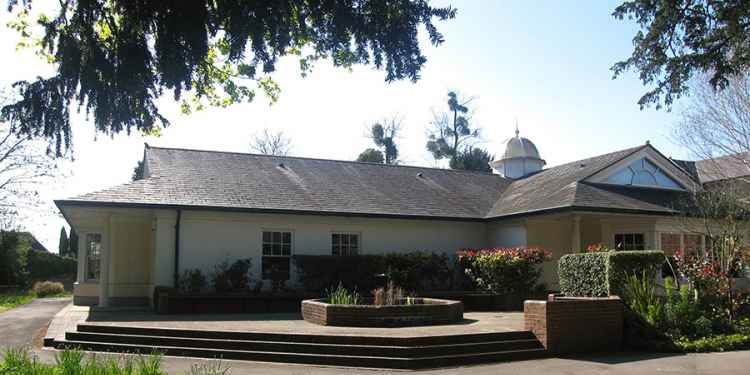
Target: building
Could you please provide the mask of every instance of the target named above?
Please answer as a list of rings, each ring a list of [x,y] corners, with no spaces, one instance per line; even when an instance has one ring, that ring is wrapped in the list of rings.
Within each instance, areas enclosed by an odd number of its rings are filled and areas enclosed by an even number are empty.
[[[81,237],[75,299],[76,304],[147,304],[155,286],[171,286],[181,270],[198,268],[208,272],[224,259],[252,258],[253,273],[264,277],[273,266],[288,271],[291,284],[296,278],[289,258],[294,254],[364,254],[424,250],[451,254],[462,248],[537,246],[550,250],[554,259],[544,265],[543,279],[551,290],[557,289],[556,258],[601,243],[622,249],[662,249],[699,248],[705,245],[704,237],[685,229],[679,208],[703,183],[695,163],[670,160],[649,144],[548,168],[533,143],[517,134],[508,140],[501,158],[492,162],[497,174],[344,161],[151,147],[146,145],[144,153],[144,179],[57,202],[58,208]]]

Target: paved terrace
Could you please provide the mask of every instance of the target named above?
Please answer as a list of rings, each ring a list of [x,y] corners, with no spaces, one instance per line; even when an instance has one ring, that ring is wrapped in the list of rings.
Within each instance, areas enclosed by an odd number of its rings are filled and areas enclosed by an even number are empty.
[[[523,312],[472,312],[464,313],[464,321],[457,324],[411,327],[381,328],[339,327],[317,325],[303,321],[300,314],[211,314],[159,315],[151,312],[122,309],[118,310],[113,309],[101,310],[94,308],[70,305],[57,314],[50,327],[47,337],[63,337],[65,331],[72,331],[76,329],[76,325],[82,323],[99,325],[217,331],[234,331],[299,334],[368,336],[413,337],[517,331],[523,331]]]

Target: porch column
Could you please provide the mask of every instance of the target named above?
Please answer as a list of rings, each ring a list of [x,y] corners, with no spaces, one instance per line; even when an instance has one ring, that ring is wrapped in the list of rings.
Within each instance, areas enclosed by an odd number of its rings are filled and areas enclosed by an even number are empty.
[[[99,300],[98,307],[109,307],[109,284],[110,276],[109,278],[110,271],[111,249],[114,243],[112,232],[112,217],[110,216],[107,221],[107,226],[105,232],[107,236],[107,239],[102,238],[102,244],[100,264],[99,291]]]
[[[577,215],[573,216],[572,230],[571,243],[572,251],[577,253],[581,251],[581,240],[580,225],[581,217]]]
[[[87,257],[87,253],[88,249],[86,247],[86,237],[84,233],[83,237],[79,238],[78,244],[77,255],[77,271],[76,284],[83,284],[86,280],[85,271],[86,273],[85,264]]]

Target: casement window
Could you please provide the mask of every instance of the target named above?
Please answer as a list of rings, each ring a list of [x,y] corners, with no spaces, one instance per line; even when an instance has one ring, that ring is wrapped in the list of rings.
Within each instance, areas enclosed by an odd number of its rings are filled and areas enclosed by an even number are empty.
[[[290,260],[292,249],[292,232],[288,231],[263,231],[262,236],[262,252],[263,254],[261,266],[263,279],[282,279],[289,280],[290,270]]]
[[[660,233],[661,250],[665,252],[668,255],[675,255],[683,252],[693,255],[701,253],[704,249],[703,236],[699,234],[675,233]],[[706,246],[710,246],[710,241],[706,241]]]
[[[645,250],[645,237],[643,233],[619,233],[614,235],[614,242],[616,250]]]
[[[359,254],[360,242],[360,237],[358,233],[335,232],[331,234],[331,249],[332,255],[349,256]]]
[[[102,240],[101,234],[95,233],[87,233],[85,240],[86,251],[85,262],[85,277],[87,281],[98,281],[100,277],[101,262]]]

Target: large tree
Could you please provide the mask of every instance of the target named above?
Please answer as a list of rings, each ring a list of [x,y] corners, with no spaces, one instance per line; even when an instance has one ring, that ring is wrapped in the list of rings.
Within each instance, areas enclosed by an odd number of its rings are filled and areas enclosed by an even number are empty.
[[[266,155],[286,156],[291,152],[291,139],[282,132],[284,131],[272,132],[265,128],[263,132],[257,133],[253,135],[250,145],[250,147],[254,152]]]
[[[392,116],[374,124],[370,127],[368,136],[379,150],[369,148],[359,155],[358,161],[365,161],[376,162],[377,157],[375,152],[380,154],[381,163],[390,164],[398,164],[398,156],[399,152],[396,143],[396,139],[402,127],[403,119],[398,116]],[[366,157],[369,160],[359,160]]]
[[[472,147],[467,147],[449,161],[449,165],[451,169],[468,170],[486,172],[491,173],[492,169],[489,163],[494,159],[494,156],[490,154],[485,150],[477,147],[471,148]]]
[[[79,239],[76,230],[71,227],[69,238],[69,249],[67,255],[69,256],[77,259],[78,251],[78,243]]]
[[[469,105],[474,99],[464,97],[453,91],[448,92],[447,110],[441,111],[433,111],[433,120],[431,124],[426,145],[427,149],[436,160],[447,159],[452,160],[458,157],[462,150],[473,145],[471,144],[480,138],[480,131],[471,124],[471,113]]]
[[[628,70],[635,70],[644,85],[653,86],[637,101],[642,108],[654,103],[658,108],[664,105],[669,106],[689,90],[689,81],[697,73],[710,74],[710,84],[715,89],[722,89],[728,86],[731,76],[743,73],[750,68],[750,2],[743,0],[631,0],[624,2],[614,10],[613,16],[617,18],[635,20],[641,28],[633,38],[634,49],[630,57],[615,64],[612,68],[615,78]]]
[[[62,227],[60,231],[59,243],[58,250],[58,255],[62,257],[67,256],[69,251],[69,241],[67,233],[65,229],[65,227]]]
[[[384,163],[385,159],[382,151],[373,148],[369,148],[360,153],[357,159],[358,162]]]
[[[70,105],[75,104],[93,116],[97,130],[106,134],[137,130],[148,134],[170,124],[157,107],[156,100],[166,93],[181,101],[185,111],[208,105],[225,106],[254,99],[256,87],[275,98],[280,90],[270,77],[280,56],[297,55],[303,75],[310,70],[314,61],[328,57],[335,66],[349,67],[356,64],[370,64],[385,70],[387,82],[405,79],[416,81],[426,60],[419,46],[418,31],[423,26],[432,44],[439,45],[443,40],[433,21],[453,18],[457,11],[449,7],[432,7],[427,0],[382,1],[378,0],[344,1],[300,0],[212,1],[200,0],[190,1],[62,0],[56,15],[37,19],[45,31],[38,42],[39,50],[57,65],[55,76],[14,84],[22,98],[2,108],[2,118],[10,122],[14,133],[27,136],[44,137],[54,142],[56,154],[60,154],[71,146]],[[9,0],[8,10],[26,14],[36,2],[28,0]],[[20,20],[12,25],[24,35],[32,34],[29,20]]]

